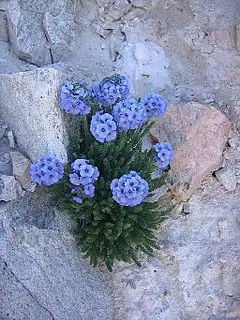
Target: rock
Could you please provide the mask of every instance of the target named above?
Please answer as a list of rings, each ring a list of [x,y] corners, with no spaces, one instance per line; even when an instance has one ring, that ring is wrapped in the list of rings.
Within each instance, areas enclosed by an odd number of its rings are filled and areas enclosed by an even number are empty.
[[[236,132],[238,131],[235,131],[231,130],[230,133],[228,142],[231,148],[232,147],[234,149],[238,148],[237,147],[240,143],[240,137],[239,133]]]
[[[216,177],[221,184],[229,191],[234,191],[236,188],[237,180],[234,168],[226,166],[226,167],[223,168],[215,172],[216,176]]]
[[[51,68],[44,68],[33,71],[6,75],[7,74],[0,75],[0,115],[9,125],[15,134],[19,149],[29,157],[33,161],[39,160],[45,153],[50,152],[63,162],[67,162],[67,154],[65,146],[66,136],[62,115],[59,106],[58,94],[65,75],[61,71]]]
[[[31,182],[30,173],[30,168],[31,162],[24,156],[19,152],[15,151],[16,152],[10,152],[10,154],[12,162],[13,170],[13,174],[16,179],[21,185],[21,186],[24,190],[33,192],[37,185]]]
[[[216,44],[221,47],[226,49],[230,50],[233,48],[234,44],[234,34],[233,30],[226,30],[216,29],[211,31],[211,37]]]
[[[182,213],[186,215],[190,214],[191,210],[190,205],[189,203],[184,203],[182,209]]]
[[[177,320],[181,319],[188,320],[220,320],[231,319],[238,320],[240,271],[239,260],[239,216],[239,198],[240,186],[232,193],[226,192],[212,176],[208,181],[191,199],[189,203],[191,214],[185,215],[173,215],[162,224],[158,234],[158,245],[162,248],[154,253],[154,257],[146,258],[141,258],[142,267],[122,263],[116,264],[112,274],[113,288],[116,296],[115,303],[115,309],[118,315],[117,319],[136,320]],[[232,317],[233,313],[237,316]]]
[[[12,169],[11,158],[9,153],[10,152],[0,151],[0,174],[9,175],[13,174],[12,173]]]
[[[114,21],[117,20],[118,20],[125,15],[130,11],[132,7],[131,3],[128,2],[130,1],[124,0],[117,0],[113,2],[111,7],[109,9],[107,13],[109,17],[113,19]]]
[[[235,30],[235,42],[236,48],[239,54],[240,54],[240,23],[236,25]]]
[[[153,1],[151,0],[131,0],[131,4],[135,7],[139,8],[143,8],[148,9],[150,7],[151,7]]]
[[[163,185],[159,188],[158,188],[152,192],[152,193],[146,200],[146,202],[158,202],[162,196],[163,197],[166,194],[169,189],[166,185]]]
[[[39,30],[42,30],[42,16],[47,7],[47,2],[42,1],[40,6],[33,2],[30,6],[28,1],[23,0],[20,5],[17,1],[11,0],[6,2],[0,3],[0,9],[5,10],[7,18],[8,33],[11,43],[12,47],[17,55],[20,59],[28,62],[33,63],[39,66],[51,63],[50,54],[49,50],[47,46],[47,40],[43,32],[39,32]]]
[[[218,168],[222,161],[222,157],[223,149],[227,141],[227,137],[230,129],[230,122],[225,116],[216,109],[212,107],[207,107],[197,103],[189,103],[180,108],[170,105],[164,117],[159,119],[150,131],[151,136],[154,138],[154,141],[167,141],[171,143],[174,149],[174,159],[170,175],[170,180],[169,184],[172,191],[178,201],[186,201],[200,185],[204,178],[210,174]]]
[[[8,41],[7,26],[5,14],[5,12],[1,11],[0,12],[0,40],[7,41]]]
[[[133,90],[135,90],[137,96],[141,96],[150,90],[149,89],[150,87],[153,92],[154,90],[158,91],[164,89],[164,86],[169,83],[169,78],[168,74],[167,69],[169,63],[169,59],[167,58],[163,49],[155,43],[149,41],[147,42],[143,42],[131,43],[125,42],[121,45],[119,58],[117,59],[116,70],[118,73],[126,75],[130,78],[133,84]]]
[[[19,193],[19,186],[17,182],[13,176],[1,175],[0,176],[0,201],[10,201],[14,200],[18,197]]]
[[[102,28],[99,24],[95,24],[94,23],[93,28],[97,34],[101,36],[101,37],[105,39],[106,38],[111,34],[112,30],[113,29],[106,29]]]
[[[0,314],[0,319],[5,320],[14,319],[15,316],[13,311],[17,306],[21,311],[22,319],[39,319],[53,320],[51,313],[42,306],[35,299],[26,289],[17,276],[13,273],[11,269],[5,261],[0,257],[0,266],[1,288],[1,292],[4,287],[5,295],[1,294],[1,303],[5,305],[5,310],[0,310],[4,312],[5,317]],[[20,302],[19,297],[22,297]],[[31,308],[28,307],[31,306]]]
[[[15,147],[15,141],[14,136],[12,131],[11,130],[7,132],[7,136],[9,144],[9,147],[12,149],[16,148]]]
[[[65,13],[59,12],[57,15],[54,11],[52,12],[46,12],[44,16],[43,23],[44,28],[46,37],[47,38],[52,57],[51,58],[52,62],[57,62],[61,61],[63,57],[70,54],[71,50],[70,51],[72,41],[75,33],[75,28],[74,20],[72,14]]]
[[[36,192],[9,204],[0,207],[0,221],[2,218],[5,235],[5,240],[0,247],[0,309],[2,314],[10,319],[64,320],[68,319],[85,320],[112,320],[114,316],[112,305],[111,287],[107,280],[108,276],[95,269],[91,268],[81,255],[72,236],[68,230],[69,223],[66,217],[54,211],[50,203]],[[52,215],[52,210],[54,214],[47,225],[46,213]]]
[[[0,141],[5,135],[6,131],[8,127],[1,119],[0,121]]]
[[[201,47],[201,49],[200,49],[202,53],[206,53],[208,54],[212,53],[214,49],[213,45],[207,42],[202,42]]]

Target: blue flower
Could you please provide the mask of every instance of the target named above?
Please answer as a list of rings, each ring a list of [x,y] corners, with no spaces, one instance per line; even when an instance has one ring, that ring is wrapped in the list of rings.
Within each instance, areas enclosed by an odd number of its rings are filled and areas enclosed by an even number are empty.
[[[78,114],[85,115],[91,112],[91,105],[89,100],[90,98],[90,92],[88,87],[86,83],[82,82],[83,83],[66,82],[62,87],[60,97],[60,104],[61,108],[65,110],[66,112],[74,115]]]
[[[37,162],[33,164],[31,164],[30,169],[30,171],[31,181],[36,183],[40,185],[43,185],[50,186],[56,183],[61,179],[62,179],[64,172],[63,166],[61,162],[51,155],[47,154]]]
[[[81,203],[80,200],[82,201],[83,196],[84,197],[93,197],[94,195],[95,189],[94,182],[98,180],[99,175],[99,171],[97,167],[90,165],[88,160],[84,159],[77,159],[71,164],[72,170],[73,168],[73,173],[69,174],[69,179],[71,183],[76,187],[72,188],[71,193],[78,195],[71,198],[76,202]]]
[[[113,111],[113,117],[114,119],[117,123],[118,128],[120,132],[125,131],[131,129],[135,129],[139,127],[145,123],[148,119],[146,110],[144,106],[135,99],[131,98],[123,101],[121,101],[114,106]]]
[[[127,77],[121,76],[117,74],[110,77],[104,78],[98,85],[94,84],[91,89],[91,95],[95,102],[97,103],[101,103],[103,107],[107,107],[114,104],[119,101],[127,98],[129,94],[130,88],[130,83]]]
[[[95,186],[92,184],[88,184],[84,186],[84,194],[90,197],[93,197],[94,195],[95,190]]]
[[[114,200],[118,203],[123,206],[128,206],[133,207],[141,203],[146,197],[148,193],[149,189],[148,182],[143,179],[134,171],[130,171],[130,173],[128,174],[123,175],[120,179],[114,179],[111,184],[111,189],[113,197]]]
[[[156,157],[155,157],[159,168],[162,169],[163,169],[167,168],[170,163],[173,159],[174,152],[172,146],[167,142],[161,142],[154,145],[154,146],[156,153]]]
[[[149,118],[153,117],[151,116],[155,116],[157,117],[161,116],[165,113],[168,103],[164,96],[156,93],[148,93],[141,99],[141,103],[145,106],[148,117]]]
[[[104,142],[106,141],[108,142],[114,140],[116,137],[116,124],[113,119],[112,115],[108,113],[103,113],[103,111],[100,111],[95,114],[92,118],[90,126],[90,130],[93,135],[96,139],[96,140],[100,142]]]
[[[80,204],[82,204],[82,199],[79,197],[74,197],[76,196],[72,197],[72,200]]]

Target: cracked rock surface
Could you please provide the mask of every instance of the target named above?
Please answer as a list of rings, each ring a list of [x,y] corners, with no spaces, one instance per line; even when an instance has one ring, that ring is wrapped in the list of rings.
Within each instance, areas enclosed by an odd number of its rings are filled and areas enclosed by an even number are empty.
[[[240,279],[239,275],[240,171],[240,149],[239,144],[240,114],[240,0],[125,0],[71,0],[0,0],[0,110],[13,133],[0,119],[0,174],[16,184],[10,199],[19,198],[6,204],[0,200],[0,319],[13,320],[173,320],[240,320]],[[177,141],[186,135],[194,151],[191,155],[192,167],[189,185],[193,184],[191,177],[200,177],[191,192],[175,210],[159,231],[159,244],[162,248],[155,257],[143,260],[142,268],[117,263],[112,275],[90,268],[77,249],[69,231],[71,224],[67,217],[55,211],[51,200],[39,187],[34,195],[27,192],[24,197],[20,197],[20,182],[25,186],[26,181],[24,164],[14,168],[18,181],[12,176],[13,168],[10,155],[15,144],[34,161],[51,146],[62,159],[66,159],[63,122],[58,110],[57,89],[64,77],[71,75],[79,80],[96,81],[115,72],[130,76],[134,86],[131,91],[140,96],[149,91],[163,92],[178,115],[182,106],[198,102],[207,109],[214,107],[219,110],[228,118],[223,135],[224,141],[217,150],[217,162],[201,175],[198,168],[205,166],[205,155],[218,141],[216,134],[220,129],[215,117],[211,118],[214,126],[209,126],[209,117],[204,118],[200,125],[192,126],[191,112],[185,116],[184,123],[189,125],[187,132],[173,126],[170,133],[173,141]],[[195,127],[199,147],[195,151],[194,139],[189,139],[189,135]],[[188,159],[179,157],[179,163],[184,169]],[[228,119],[232,124],[232,130],[226,145],[229,125]],[[204,128],[208,128],[208,140],[205,139]],[[208,160],[215,161],[209,151]],[[0,196],[4,185],[0,182]],[[65,71],[63,78],[60,69]],[[185,201],[194,192],[189,201]]]
[[[239,243],[240,204],[239,202],[240,186],[232,193],[228,193],[213,177],[208,179],[189,201],[190,213],[186,215],[181,213],[181,207],[175,212],[169,220],[165,222],[159,233],[159,243],[161,250],[157,256],[146,260],[140,269],[134,266],[119,265],[113,275],[113,280],[116,298],[115,306],[118,319],[135,320],[170,320],[188,320],[192,319],[203,320],[223,320],[227,319],[236,320],[240,318],[239,302],[240,290],[240,279],[239,274],[240,270],[239,259],[240,252]]]
[[[39,193],[25,197],[11,204],[1,205],[0,210],[0,272],[1,276],[0,287],[0,308],[2,315],[8,319],[28,320],[35,319],[60,319],[99,320],[106,319],[112,320],[111,297],[111,290],[103,274],[96,270],[92,270],[82,258],[74,243],[73,238],[67,230],[68,223],[60,214],[55,212],[48,197],[43,195],[39,199]]]

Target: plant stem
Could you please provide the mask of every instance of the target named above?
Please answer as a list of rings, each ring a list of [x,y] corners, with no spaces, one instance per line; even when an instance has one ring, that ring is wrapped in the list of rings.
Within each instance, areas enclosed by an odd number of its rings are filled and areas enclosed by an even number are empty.
[[[84,136],[85,140],[84,138],[85,142],[85,152],[87,152],[89,148],[89,134],[88,121],[87,116],[84,116]]]

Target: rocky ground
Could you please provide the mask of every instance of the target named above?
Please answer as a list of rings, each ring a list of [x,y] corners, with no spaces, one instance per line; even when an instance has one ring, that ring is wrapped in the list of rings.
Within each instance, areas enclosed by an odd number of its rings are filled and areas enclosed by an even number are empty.
[[[240,320],[240,314],[240,248],[239,244],[240,202],[240,137],[240,0],[166,0],[69,1],[65,0],[0,0],[0,220],[0,319],[17,320],[47,319],[118,320]],[[58,107],[57,90],[63,79],[73,75],[77,78],[92,81],[98,80],[116,71],[132,78],[136,94],[141,95],[150,90],[162,91],[171,103],[166,116],[157,123],[151,132],[151,140],[166,138],[174,145],[175,158],[168,185],[160,202],[170,199],[177,204],[170,217],[160,229],[158,235],[161,249],[154,258],[143,258],[142,268],[117,263],[113,274],[91,269],[76,248],[72,237],[68,231],[71,223],[65,215],[55,211],[50,198],[41,190],[30,183],[28,177],[29,164],[50,149],[62,160],[66,162],[66,133],[63,119]]]

